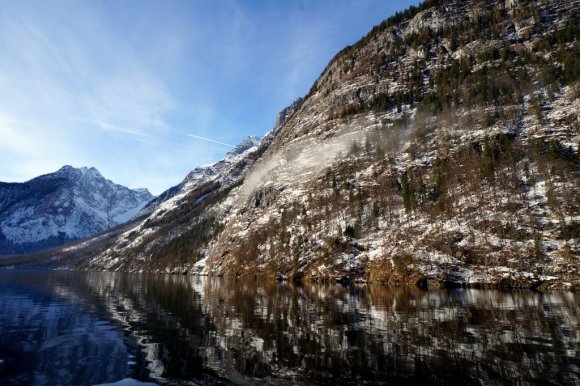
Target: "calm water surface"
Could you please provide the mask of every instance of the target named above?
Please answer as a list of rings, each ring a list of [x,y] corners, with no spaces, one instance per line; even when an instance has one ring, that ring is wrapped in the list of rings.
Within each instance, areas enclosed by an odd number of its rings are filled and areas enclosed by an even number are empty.
[[[557,384],[580,385],[580,335],[578,315],[580,296],[574,293],[501,292],[488,290],[423,291],[415,288],[390,289],[382,286],[296,285],[193,277],[82,272],[0,271],[0,385],[92,385],[130,378],[160,384],[454,384]]]

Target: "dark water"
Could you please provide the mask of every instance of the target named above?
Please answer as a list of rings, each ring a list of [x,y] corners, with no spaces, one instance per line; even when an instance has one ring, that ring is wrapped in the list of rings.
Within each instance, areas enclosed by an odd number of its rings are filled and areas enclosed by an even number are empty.
[[[580,384],[580,334],[578,316],[580,296],[574,293],[503,292],[484,290],[423,291],[415,288],[391,289],[379,286],[304,285],[252,282],[177,276],[158,276],[100,273],[0,271],[0,385],[90,385],[130,378],[160,384],[365,384]]]

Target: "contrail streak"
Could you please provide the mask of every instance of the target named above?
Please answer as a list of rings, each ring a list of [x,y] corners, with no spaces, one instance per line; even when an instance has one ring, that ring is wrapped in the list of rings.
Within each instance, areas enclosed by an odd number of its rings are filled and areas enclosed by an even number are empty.
[[[198,139],[226,146],[233,148],[236,146],[229,144],[222,142],[216,141],[212,139],[195,135],[191,134],[185,134],[185,135]]]
[[[102,122],[96,122],[103,130],[114,131],[130,134],[140,137],[145,137],[154,139],[158,138],[154,136],[149,134],[137,131],[128,129],[126,129],[112,125]]]

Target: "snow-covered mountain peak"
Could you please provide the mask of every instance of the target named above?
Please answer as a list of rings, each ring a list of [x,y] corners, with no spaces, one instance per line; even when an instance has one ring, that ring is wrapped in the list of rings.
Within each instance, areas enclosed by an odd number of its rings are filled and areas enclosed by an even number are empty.
[[[237,145],[230,151],[226,155],[225,159],[233,158],[242,154],[248,150],[255,146],[260,142],[260,138],[254,135],[250,135],[245,138]]]
[[[60,168],[57,172],[66,172],[71,171],[75,169],[77,169],[70,165],[64,165],[64,166]]]
[[[130,219],[153,198],[147,189],[133,190],[105,179],[94,166],[77,168],[67,165],[55,172],[40,176],[24,183],[4,184],[0,185],[0,254],[22,252],[60,244],[66,241],[86,237],[122,223]]]
[[[76,178],[80,178],[84,176],[90,178],[105,179],[96,168],[83,166],[84,167],[74,167],[70,165],[65,165],[54,173],[50,173],[40,177],[55,177]]]
[[[146,188],[134,188],[136,189],[131,189],[136,193],[142,195],[151,195],[150,191]]]
[[[247,136],[220,160],[216,162],[199,166],[190,171],[181,183],[170,188],[152,200],[139,212],[140,216],[150,215],[154,217],[175,207],[189,193],[205,184],[216,182],[222,187],[226,187],[240,180],[248,168],[254,161],[251,156],[260,150],[265,150],[273,139],[276,132],[281,126],[297,109],[303,102],[303,98],[299,98],[278,113],[274,127],[261,138],[254,135]]]
[[[74,167],[70,165],[65,165],[54,173],[50,173],[36,178],[66,178],[78,184],[107,184],[122,189],[129,189],[124,186],[119,185],[107,179],[94,167]],[[129,190],[140,196],[145,200],[149,200],[153,197],[147,188],[138,188]]]

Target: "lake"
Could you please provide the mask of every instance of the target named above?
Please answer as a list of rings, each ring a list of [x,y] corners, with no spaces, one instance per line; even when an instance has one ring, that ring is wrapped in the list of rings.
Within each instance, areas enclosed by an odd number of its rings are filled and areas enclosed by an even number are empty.
[[[475,384],[479,385],[508,384],[580,384],[580,332],[578,314],[580,297],[577,293],[460,289],[427,291],[416,288],[390,288],[378,285],[325,285],[266,282],[202,277],[89,272],[0,270],[0,385],[90,385],[122,381],[125,385],[147,382],[159,384],[249,384],[273,385],[296,384]]]

